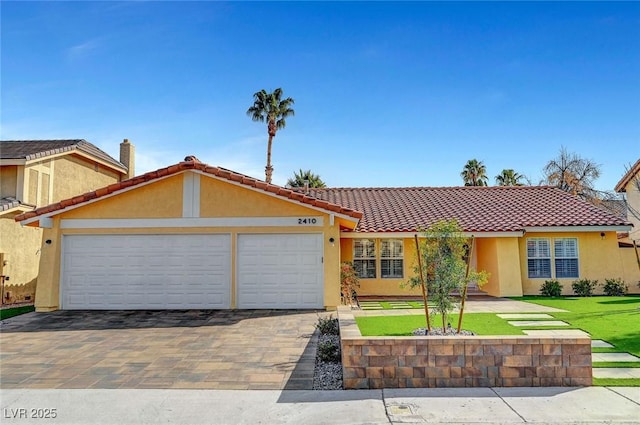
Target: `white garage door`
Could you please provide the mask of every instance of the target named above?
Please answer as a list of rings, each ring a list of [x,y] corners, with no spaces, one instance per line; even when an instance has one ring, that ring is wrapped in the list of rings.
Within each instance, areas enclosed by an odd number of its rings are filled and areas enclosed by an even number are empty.
[[[295,234],[259,235],[238,235],[238,308],[275,308],[279,309],[296,308],[324,308],[323,292],[324,293],[322,255],[323,247],[322,234]]]
[[[225,309],[230,307],[230,235],[70,235],[63,238],[61,297],[62,309]]]

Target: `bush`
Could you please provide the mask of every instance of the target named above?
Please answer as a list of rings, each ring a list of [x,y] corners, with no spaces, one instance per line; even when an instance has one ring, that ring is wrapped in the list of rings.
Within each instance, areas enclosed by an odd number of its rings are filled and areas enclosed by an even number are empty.
[[[580,279],[576,280],[572,283],[572,288],[574,292],[577,296],[583,297],[587,297],[592,296],[594,291],[598,285],[598,280]]]
[[[628,287],[621,278],[612,279],[614,278],[609,278],[605,279],[605,283],[603,287],[603,291],[605,295],[610,296],[622,296],[626,295],[628,291]]]
[[[350,262],[343,262],[341,265],[341,299],[343,304],[349,305],[354,304],[357,298],[356,289],[360,287],[359,278],[357,273],[352,263]]]
[[[319,342],[317,349],[317,357],[319,361],[326,362],[330,362],[335,363],[341,361],[341,355],[339,345],[330,340]]]
[[[541,287],[540,291],[541,295],[549,297],[557,297],[561,296],[563,285],[556,280],[546,280]]]
[[[319,317],[316,325],[314,326],[318,329],[321,334],[326,335],[339,335],[339,329],[338,318],[333,318],[331,315],[327,318]]]

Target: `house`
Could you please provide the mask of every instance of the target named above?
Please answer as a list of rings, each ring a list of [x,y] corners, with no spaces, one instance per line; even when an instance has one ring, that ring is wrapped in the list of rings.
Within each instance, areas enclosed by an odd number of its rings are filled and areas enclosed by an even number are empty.
[[[37,228],[23,227],[14,220],[16,215],[107,185],[127,179],[133,175],[134,147],[126,139],[121,145],[121,161],[117,160],[87,141],[80,139],[71,140],[15,140],[0,141],[0,273],[2,284],[2,303],[9,303],[32,300],[35,293],[35,285],[38,272],[41,248],[42,230]]]
[[[627,205],[626,212],[628,221],[633,224],[633,229],[629,234],[629,239],[632,241],[636,241],[637,245],[640,245],[640,159],[632,166],[631,166],[615,187],[615,191],[619,193],[625,193]]]
[[[552,187],[359,188],[311,189],[306,193],[273,185],[223,168],[208,166],[189,156],[182,162],[16,216],[23,225],[44,228],[36,307],[39,312],[60,309],[177,309],[332,308],[340,304],[340,261],[353,261],[361,276],[361,295],[405,295],[413,293],[399,287],[410,275],[415,257],[413,239],[418,230],[440,219],[458,218],[466,233],[475,237],[474,259],[476,267],[492,273],[485,290],[495,296],[535,294],[546,279],[558,278],[570,292],[570,282],[577,278],[623,277],[616,232],[632,229],[626,220]]]

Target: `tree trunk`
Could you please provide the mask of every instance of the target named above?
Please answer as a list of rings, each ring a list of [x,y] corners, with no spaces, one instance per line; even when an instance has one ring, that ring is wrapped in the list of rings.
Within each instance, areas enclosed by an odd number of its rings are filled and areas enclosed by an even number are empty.
[[[274,135],[270,131],[269,135],[267,153],[267,163],[265,169],[265,181],[270,184],[272,180],[273,168],[271,165],[271,156],[272,142]]]

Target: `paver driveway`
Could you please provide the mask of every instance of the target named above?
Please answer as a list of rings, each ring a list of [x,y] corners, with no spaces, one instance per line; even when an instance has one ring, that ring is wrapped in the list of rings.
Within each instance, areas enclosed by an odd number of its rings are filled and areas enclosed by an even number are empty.
[[[193,310],[189,311],[58,311],[50,313],[31,313],[5,320],[0,324],[0,387],[5,388],[196,388],[219,389],[311,389],[317,340],[313,330],[319,316],[327,313],[310,311],[246,310],[238,311]]]

